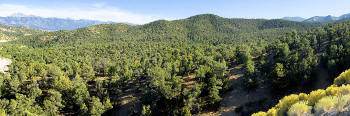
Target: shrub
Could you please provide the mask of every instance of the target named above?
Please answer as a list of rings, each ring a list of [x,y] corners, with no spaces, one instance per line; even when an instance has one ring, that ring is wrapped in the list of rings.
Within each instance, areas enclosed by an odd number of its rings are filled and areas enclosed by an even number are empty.
[[[300,93],[299,95],[299,99],[302,100],[308,100],[309,99],[309,95],[305,93]]]
[[[337,104],[337,100],[336,97],[332,96],[328,96],[326,97],[325,97],[321,99],[315,104],[315,108],[316,114],[321,114],[328,111],[332,108]]]
[[[350,85],[345,85],[347,86],[343,85],[341,86],[339,91],[341,95],[345,95],[350,94]]]
[[[320,90],[312,91],[309,95],[309,99],[308,100],[310,104],[310,105],[314,105],[318,100],[325,96],[326,96],[326,94],[325,90],[324,90],[318,89]]]
[[[260,112],[252,114],[252,116],[266,116],[268,115],[264,112]]]
[[[296,103],[291,106],[288,112],[288,115],[291,116],[302,116],[311,114],[311,111],[312,107],[307,105],[308,103],[306,101],[302,101],[297,103]]]
[[[333,86],[331,86],[326,89],[326,94],[331,96],[335,96],[339,94],[340,92],[340,91],[339,87]]]
[[[277,111],[279,111],[274,108],[272,108],[267,111],[267,116],[277,116]]]
[[[345,105],[347,105],[349,103],[350,99],[350,95],[343,95],[345,96],[341,95],[336,97],[337,103],[335,107],[336,108],[338,112],[343,112],[344,110]]]
[[[350,84],[350,70],[347,70],[342,73],[336,78],[335,77],[334,84],[335,84],[339,86],[343,84]]]
[[[278,112],[277,110],[278,115],[283,115],[283,113],[287,111],[290,107],[290,106],[299,101],[299,96],[295,94],[294,94],[287,96],[280,100],[278,104],[277,103],[276,108],[279,108]]]

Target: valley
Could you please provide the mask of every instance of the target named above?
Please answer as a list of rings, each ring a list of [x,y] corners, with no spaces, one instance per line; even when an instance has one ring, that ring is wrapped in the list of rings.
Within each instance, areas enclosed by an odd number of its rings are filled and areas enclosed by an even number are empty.
[[[170,20],[158,19],[151,22],[139,25],[92,20],[78,20],[54,18],[48,18],[22,15],[16,16],[0,17],[0,22],[8,25],[0,25],[0,116],[55,115],[80,116],[194,116],[298,116],[325,115],[329,116],[348,115],[350,110],[350,22],[347,14],[338,17],[328,16],[317,16],[306,19],[299,17],[285,17],[281,19],[237,18],[227,18],[213,14],[200,14],[189,17]],[[108,4],[100,4],[89,10],[99,9]],[[116,11],[112,8],[107,10]]]

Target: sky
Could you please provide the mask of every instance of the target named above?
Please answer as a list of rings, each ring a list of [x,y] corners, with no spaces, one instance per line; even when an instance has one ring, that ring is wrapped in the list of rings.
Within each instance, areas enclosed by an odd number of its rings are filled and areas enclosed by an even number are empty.
[[[26,15],[32,15],[44,17],[52,17],[78,19],[84,19],[119,22],[124,22],[138,24],[143,24],[162,19],[169,20],[173,20],[185,18],[195,15],[202,14],[214,14],[228,18],[255,18],[273,19],[288,16],[298,16],[306,18],[314,16],[324,16],[329,15],[338,16],[345,14],[350,13],[350,0],[0,0],[0,16],[9,16],[16,13],[22,13]]]

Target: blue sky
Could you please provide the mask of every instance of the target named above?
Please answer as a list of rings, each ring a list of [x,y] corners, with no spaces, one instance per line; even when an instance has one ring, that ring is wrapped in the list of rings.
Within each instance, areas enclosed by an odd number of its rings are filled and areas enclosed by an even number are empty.
[[[350,0],[0,0],[0,16],[8,16],[15,13],[22,13],[28,15],[35,15],[45,17],[53,17],[79,19],[89,19],[106,21],[127,22],[138,24],[142,24],[161,19],[165,19],[169,20],[185,18],[191,16],[199,14],[210,13],[229,18],[267,18],[265,19],[280,18],[286,16],[300,16],[306,18],[313,16],[320,16],[331,15],[338,16],[342,14],[350,13]]]

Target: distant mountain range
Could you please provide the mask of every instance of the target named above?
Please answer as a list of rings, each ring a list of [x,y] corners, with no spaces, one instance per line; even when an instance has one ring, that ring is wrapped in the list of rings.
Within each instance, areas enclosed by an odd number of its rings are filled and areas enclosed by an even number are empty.
[[[284,17],[280,19],[291,21],[301,22],[307,19],[300,17]]]
[[[301,17],[284,17],[280,19],[291,21],[303,22],[312,23],[328,23],[342,21],[350,19],[350,12],[349,14],[345,14],[340,16],[341,17],[330,16],[332,15],[324,16],[316,16],[306,19],[305,19]]]
[[[0,17],[0,24],[2,24],[12,26],[24,26],[36,29],[44,30],[48,31],[67,30],[72,30],[98,24],[106,24],[115,23],[113,22],[107,22],[92,20],[75,20],[71,19],[55,18],[45,18],[37,16],[30,15],[26,15],[19,13],[6,17]]]
[[[304,22],[315,23],[322,23],[335,22],[341,19],[339,17],[335,17],[330,15],[326,16],[315,16],[308,19],[304,20]]]

